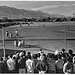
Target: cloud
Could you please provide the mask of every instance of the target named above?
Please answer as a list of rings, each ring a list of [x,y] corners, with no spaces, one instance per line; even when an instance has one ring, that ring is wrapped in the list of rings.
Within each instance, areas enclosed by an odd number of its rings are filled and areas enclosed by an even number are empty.
[[[51,8],[59,7],[61,5],[47,5],[49,6],[45,6],[36,8],[30,9],[33,10],[38,10]]]
[[[69,3],[63,7],[67,7],[74,6],[75,4],[72,4]]]
[[[52,8],[56,8],[61,6],[66,7],[72,6],[75,5],[75,3],[67,3],[63,4],[53,5],[48,5],[36,8],[30,9],[36,11],[45,9]]]

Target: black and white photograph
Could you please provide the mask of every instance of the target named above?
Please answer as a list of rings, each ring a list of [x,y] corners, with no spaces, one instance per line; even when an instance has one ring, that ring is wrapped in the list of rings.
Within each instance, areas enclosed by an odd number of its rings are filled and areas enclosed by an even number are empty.
[[[75,1],[59,1],[61,0],[53,1],[42,1],[37,0],[23,1],[14,0],[10,1],[0,0],[0,74],[75,74]]]

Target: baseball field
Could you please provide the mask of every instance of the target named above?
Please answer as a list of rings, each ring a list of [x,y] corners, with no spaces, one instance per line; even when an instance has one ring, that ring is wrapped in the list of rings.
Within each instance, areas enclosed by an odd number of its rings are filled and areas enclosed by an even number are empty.
[[[20,38],[18,38],[24,40],[26,45],[28,44],[33,45],[37,45],[41,47],[39,48],[43,48],[45,52],[49,52],[49,50],[55,51],[56,50],[61,51],[61,49],[66,47],[66,42],[67,44],[67,52],[68,50],[68,49],[72,49],[74,52],[75,54],[75,39],[74,41],[75,37],[75,22],[36,22],[38,23],[34,22],[34,23],[29,25],[25,24],[21,26],[23,27],[20,27],[18,24],[17,26],[15,25],[16,26],[6,27],[4,28],[4,32],[8,31],[9,33],[13,32],[11,33],[15,33],[15,30],[17,30]],[[18,48],[14,47],[13,42],[14,41],[5,41],[5,48],[8,49],[17,50],[15,49],[20,50],[24,49],[23,50],[34,52],[32,53],[39,51],[39,49],[33,48]],[[2,29],[0,29],[0,40],[2,40]],[[0,49],[2,49],[2,41],[0,41]],[[67,40],[67,43],[65,39],[66,39],[66,37],[68,39],[74,39],[72,40]],[[66,28],[67,30],[67,35],[66,32]],[[68,25],[68,30],[67,28]],[[9,53],[11,52],[6,52]]]

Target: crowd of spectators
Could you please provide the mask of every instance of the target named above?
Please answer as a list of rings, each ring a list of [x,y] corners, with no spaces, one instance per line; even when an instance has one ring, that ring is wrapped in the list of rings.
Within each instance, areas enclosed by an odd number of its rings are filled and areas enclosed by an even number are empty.
[[[52,52],[45,54],[42,49],[40,49],[40,50],[37,54],[29,52],[24,51],[20,52],[14,52],[13,56],[12,54],[10,55],[6,54],[6,55],[5,57],[1,57],[0,60],[0,73],[18,73],[23,74],[21,73],[28,74],[74,74],[75,72],[75,54],[73,54],[73,52],[70,48],[69,50],[66,54],[65,49],[62,49],[62,51],[57,53],[50,53]]]

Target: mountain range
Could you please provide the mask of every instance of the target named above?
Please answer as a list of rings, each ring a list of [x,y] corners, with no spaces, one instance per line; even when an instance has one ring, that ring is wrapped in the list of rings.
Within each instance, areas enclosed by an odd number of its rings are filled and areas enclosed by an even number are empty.
[[[46,5],[35,8],[32,8],[32,10],[36,11],[40,11],[41,9],[41,11],[46,13],[46,12],[50,14],[59,14],[67,16],[69,16],[73,17],[73,13],[75,13],[75,1],[49,1]],[[49,3],[49,4],[48,5],[48,3]]]
[[[37,11],[29,10],[19,9],[12,7],[4,6],[0,6],[0,18],[8,17],[9,18],[20,18],[33,17],[42,17],[40,18],[45,17],[54,17],[52,16],[57,17],[63,17],[63,15],[55,14],[52,15],[52,14],[41,12],[43,11]]]

